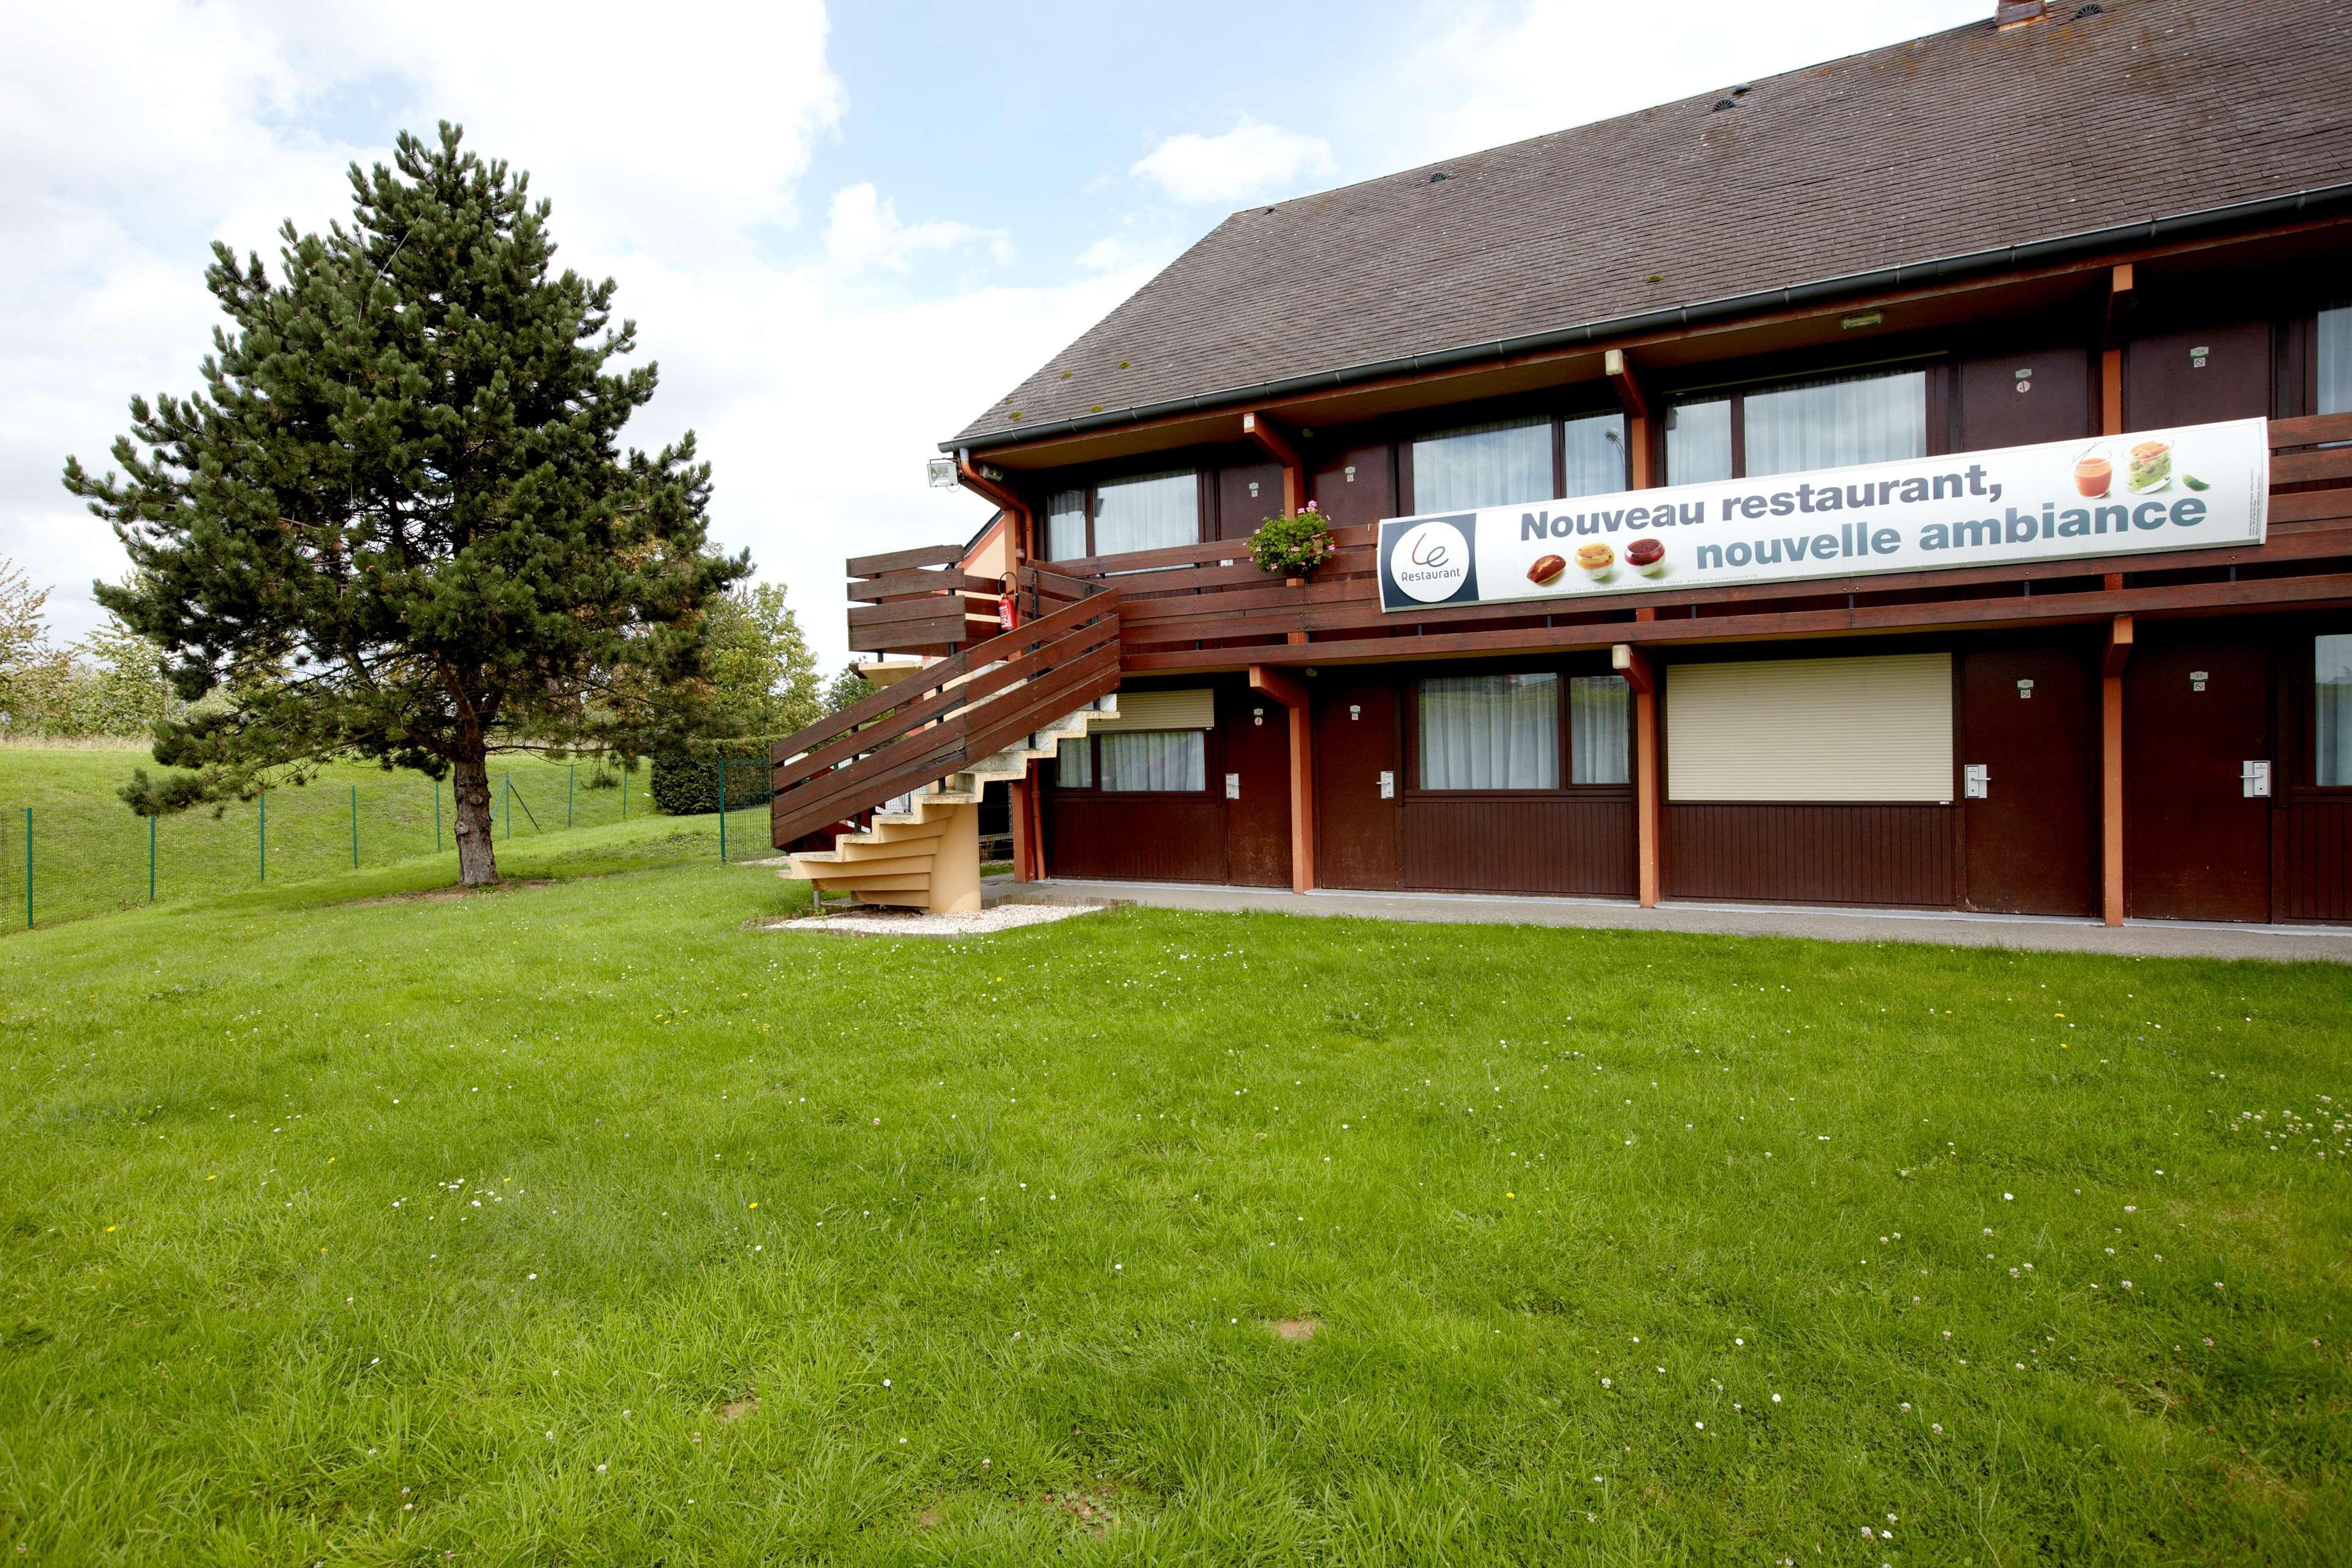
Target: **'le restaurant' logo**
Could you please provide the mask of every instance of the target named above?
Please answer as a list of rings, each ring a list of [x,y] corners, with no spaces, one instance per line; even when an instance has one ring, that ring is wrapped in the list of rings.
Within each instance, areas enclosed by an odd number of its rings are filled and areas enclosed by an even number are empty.
[[[1404,529],[1392,542],[1387,562],[1390,577],[1401,593],[1416,602],[1433,604],[1449,600],[1463,593],[1469,584],[1472,563],[1471,543],[1459,523],[1472,521],[1467,517],[1421,521]]]

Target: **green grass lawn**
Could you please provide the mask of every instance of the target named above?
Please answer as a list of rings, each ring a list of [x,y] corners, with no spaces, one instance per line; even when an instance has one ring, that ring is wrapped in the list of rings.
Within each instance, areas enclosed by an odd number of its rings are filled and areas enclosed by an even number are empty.
[[[161,901],[349,872],[357,865],[368,868],[439,854],[454,868],[453,813],[446,787],[420,773],[356,763],[331,766],[307,786],[271,791],[267,798],[157,818],[153,829],[153,894]],[[140,765],[159,772],[142,747],[52,748],[0,745],[0,931],[26,927],[27,807],[32,837],[33,923],[46,925],[149,902],[151,825],[131,814],[114,793]],[[520,758],[492,761],[490,773],[500,847],[546,834],[599,826],[652,814],[642,764],[623,786],[619,769]],[[765,854],[767,808],[759,805],[729,813],[730,835]]]
[[[958,946],[748,929],[805,892],[715,858],[705,817],[517,844],[509,868],[545,884],[460,899],[415,896],[446,871],[428,862],[68,924],[0,940],[0,1554],[44,1563],[2340,1563],[2352,1558],[2347,998],[2345,969],[1123,910]]]

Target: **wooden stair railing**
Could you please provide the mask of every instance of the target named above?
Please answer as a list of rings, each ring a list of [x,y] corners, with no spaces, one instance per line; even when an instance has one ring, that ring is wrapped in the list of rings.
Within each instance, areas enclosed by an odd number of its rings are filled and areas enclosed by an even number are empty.
[[[1116,689],[1119,676],[1119,595],[1118,589],[1038,581],[1053,574],[1024,572],[1021,590],[1057,607],[1014,630],[975,643],[772,746],[772,842],[779,847],[878,804],[956,773]]]

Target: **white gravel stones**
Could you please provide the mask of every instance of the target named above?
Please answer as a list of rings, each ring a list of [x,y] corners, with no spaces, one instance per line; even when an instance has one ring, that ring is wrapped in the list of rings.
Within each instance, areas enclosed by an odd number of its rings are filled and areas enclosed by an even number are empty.
[[[981,936],[1027,926],[1052,922],[1111,907],[1104,903],[1005,903],[974,912],[949,913],[862,908],[854,912],[796,919],[774,923],[766,929],[776,931],[823,932],[865,936],[959,938]]]

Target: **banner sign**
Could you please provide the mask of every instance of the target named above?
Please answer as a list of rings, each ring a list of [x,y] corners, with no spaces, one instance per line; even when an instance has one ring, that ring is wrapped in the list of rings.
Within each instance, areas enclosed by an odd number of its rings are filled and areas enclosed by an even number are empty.
[[[1957,568],[2258,543],[2265,539],[2270,457],[2265,420],[2257,418],[2112,437],[1381,521],[1378,551],[1382,609],[1394,612],[1449,605],[1562,599],[1631,592]]]

